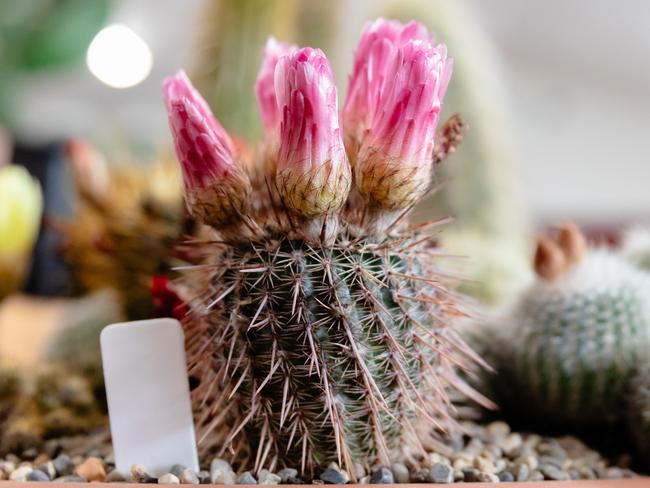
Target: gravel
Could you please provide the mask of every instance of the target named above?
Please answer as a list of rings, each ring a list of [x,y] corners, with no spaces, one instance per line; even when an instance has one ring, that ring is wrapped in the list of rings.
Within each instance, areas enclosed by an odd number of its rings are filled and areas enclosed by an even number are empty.
[[[623,456],[612,464],[575,437],[545,437],[535,433],[512,432],[506,422],[494,422],[486,425],[468,422],[463,424],[467,435],[436,441],[423,439],[423,444],[429,452],[423,453],[405,448],[403,456],[396,458],[391,466],[374,466],[368,472],[360,465],[355,465],[351,474],[334,464],[329,465],[312,480],[292,467],[279,467],[274,473],[263,469],[258,473],[236,471],[227,460],[216,458],[208,461],[202,466],[211,468],[197,472],[180,464],[172,465],[168,472],[158,478],[151,475],[146,466],[134,465],[128,474],[115,471],[115,461],[107,431],[81,437],[69,437],[47,440],[39,450],[31,448],[23,452],[6,454],[0,461],[0,479],[16,481],[97,482],[124,482],[175,484],[299,484],[303,483],[326,484],[346,484],[353,478],[360,482],[376,484],[405,483],[502,482],[609,478],[616,479],[635,477],[634,473],[628,469],[629,459]]]

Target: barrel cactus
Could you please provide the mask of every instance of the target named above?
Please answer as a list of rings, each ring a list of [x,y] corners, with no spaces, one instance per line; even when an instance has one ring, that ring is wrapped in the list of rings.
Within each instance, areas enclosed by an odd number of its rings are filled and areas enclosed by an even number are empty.
[[[437,271],[439,255],[432,236],[441,221],[412,227],[406,223],[410,210],[426,193],[435,159],[454,149],[448,126],[434,151],[439,110],[452,69],[444,45],[434,45],[430,34],[420,24],[379,20],[366,26],[358,49],[342,118],[344,130],[339,126],[336,89],[329,64],[321,50],[270,42],[256,88],[266,128],[265,140],[254,162],[241,160],[230,138],[183,72],[166,80],[163,89],[178,158],[183,169],[186,202],[191,215],[214,229],[214,239],[194,244],[204,257],[203,263],[189,268],[179,286],[188,298],[189,312],[184,321],[199,444],[203,450],[230,457],[240,469],[295,467],[307,476],[335,461],[354,476],[353,464],[390,463],[401,446],[416,445],[419,430],[451,431],[457,427],[451,395],[457,391],[488,403],[462,381],[456,366],[471,370],[481,362],[450,325],[462,313],[458,298],[447,286],[449,279]]]
[[[508,411],[548,422],[570,423],[574,426],[592,423],[611,423],[620,420],[626,392],[631,375],[650,345],[650,276],[629,264],[624,258],[605,249],[587,249],[584,238],[575,225],[561,226],[556,238],[544,237],[539,240],[535,258],[537,281],[520,298],[504,329],[508,335],[506,346],[492,356],[499,373],[494,382],[496,400]]]

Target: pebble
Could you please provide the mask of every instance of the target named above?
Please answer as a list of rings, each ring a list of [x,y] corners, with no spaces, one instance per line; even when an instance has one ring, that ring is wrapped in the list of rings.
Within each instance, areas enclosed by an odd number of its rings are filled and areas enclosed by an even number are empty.
[[[159,484],[180,484],[180,481],[178,477],[174,474],[170,473],[166,473],[159,478],[158,481]]]
[[[178,475],[181,484],[199,484],[200,480],[194,470],[190,468],[186,468]]]
[[[100,482],[104,481],[106,477],[106,472],[101,459],[94,457],[89,457],[81,464],[76,468],[75,473],[78,475],[83,477],[89,481],[94,482],[92,481]]]
[[[528,481],[532,481],[530,482],[537,481],[542,481],[544,480],[544,476],[540,471],[534,470],[529,476]]]
[[[375,484],[391,484],[395,482],[393,473],[390,469],[385,467],[381,467],[373,471],[370,477],[370,483]]]
[[[482,483],[497,483],[499,482],[499,478],[495,475],[490,473],[480,473],[479,478],[478,476],[478,481]]]
[[[21,466],[12,471],[9,476],[9,480],[14,481],[26,481],[28,476],[33,470],[33,468],[26,466]]]
[[[511,472],[507,471],[503,471],[498,473],[498,478],[500,482],[511,482],[515,481],[515,477],[514,476]]]
[[[48,461],[38,466],[37,465],[37,469],[47,474],[49,479],[53,479],[57,476],[56,467],[55,469],[54,464],[52,461]]]
[[[134,482],[141,483],[156,483],[156,478],[149,474],[145,466],[140,464],[136,464],[131,467],[130,475],[131,473],[131,478]]]
[[[479,481],[479,477],[481,473],[478,469],[474,468],[466,468],[462,470],[462,472],[464,477],[464,481],[471,482],[477,482]]]
[[[570,479],[569,475],[558,467],[552,464],[544,464],[540,466],[540,471],[543,475],[545,479],[559,481],[564,481]]]
[[[258,478],[258,483],[261,485],[278,485],[281,481],[281,477],[265,469],[261,469],[259,473]]]
[[[452,483],[454,478],[453,473],[453,469],[449,464],[441,463],[437,463],[432,465],[429,471],[430,478],[431,482],[436,483]]]
[[[53,460],[53,464],[57,474],[60,477],[73,474],[74,469],[74,464],[69,456],[65,454],[60,454]]]
[[[65,483],[86,483],[87,481],[86,479],[77,475],[67,475],[55,479],[53,480],[54,482]]]
[[[209,484],[211,483],[211,479],[210,472],[206,470],[202,470],[197,473],[197,475],[200,484]]]
[[[516,470],[516,481],[521,482],[527,481],[529,477],[530,473],[530,469],[527,464],[519,464]]]
[[[415,483],[425,483],[430,482],[430,470],[422,468],[418,469],[413,473],[411,477],[411,481]]]
[[[250,471],[246,471],[242,473],[241,473],[237,479],[237,484],[249,485],[252,484],[257,484],[257,481]],[[285,482],[287,481],[282,481]]]
[[[511,430],[509,425],[505,422],[501,421],[494,421],[489,424],[485,427],[485,431],[488,437],[492,440],[497,441],[503,438],[509,434]]]
[[[211,483],[216,484],[228,484],[228,485],[236,483],[236,477],[231,465],[226,461],[220,458],[216,458],[211,462],[210,471],[210,477]]]
[[[40,470],[36,469],[38,470],[34,470],[30,473],[29,474],[26,479],[27,481],[42,482],[46,482],[50,481],[50,477],[44,472]]]
[[[520,449],[523,444],[523,440],[521,434],[517,433],[510,433],[499,441],[498,445],[506,456],[510,457],[513,453]]]
[[[319,479],[328,484],[346,484],[349,480],[346,472],[345,476],[340,470],[333,468],[328,468],[320,475]]]
[[[170,468],[169,473],[173,474],[180,479],[181,476],[186,467],[180,464],[175,464]]]
[[[397,462],[392,465],[392,470],[396,483],[408,483],[410,480],[410,476],[408,468],[402,463]]]
[[[293,468],[282,468],[277,474],[281,479],[283,484],[287,483],[289,478],[297,478],[298,474],[297,470]]]

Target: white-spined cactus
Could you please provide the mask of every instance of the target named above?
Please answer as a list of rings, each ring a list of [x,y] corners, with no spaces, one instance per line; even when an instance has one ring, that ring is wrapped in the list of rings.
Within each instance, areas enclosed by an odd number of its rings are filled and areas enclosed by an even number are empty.
[[[434,158],[434,139],[442,98],[452,68],[444,47],[434,45],[428,31],[419,25],[380,20],[367,26],[362,41],[375,47],[357,51],[351,86],[363,79],[371,80],[372,98],[347,111],[340,128],[335,85],[329,64],[321,50],[289,47],[272,68],[266,61],[257,82],[273,90],[275,103],[261,103],[268,135],[255,163],[243,161],[229,137],[182,73],[165,81],[164,93],[174,140],[183,171],[189,212],[215,230],[214,240],[196,245],[205,257],[204,263],[188,273],[181,286],[189,298],[190,311],[184,322],[190,373],[198,384],[193,393],[200,448],[231,456],[241,469],[296,467],[307,475],[335,460],[354,476],[353,464],[390,463],[395,452],[408,441],[417,446],[418,429],[453,430],[456,426],[449,394],[454,389],[486,402],[460,379],[456,366],[472,369],[478,359],[449,325],[461,313],[457,296],[447,288],[447,279],[437,272],[438,259],[431,233],[437,222],[411,227],[405,222],[410,209],[425,193]],[[457,142],[447,129],[438,156]]]
[[[506,320],[497,347],[492,347],[488,359],[493,361],[498,373],[493,379],[495,400],[508,412],[549,423],[567,423],[574,426],[597,423],[601,424],[612,423],[621,419],[626,391],[633,372],[650,350],[650,275],[637,269],[620,256],[608,250],[587,248],[583,236],[574,225],[561,226],[556,238],[543,237],[539,240],[535,260],[536,281],[520,298]]]

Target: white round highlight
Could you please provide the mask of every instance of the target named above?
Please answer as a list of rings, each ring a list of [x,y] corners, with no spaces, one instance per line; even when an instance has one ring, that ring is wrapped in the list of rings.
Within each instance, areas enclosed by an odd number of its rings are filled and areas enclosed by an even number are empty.
[[[92,74],[105,84],[114,88],[126,88],[134,86],[143,81],[150,73],[153,62],[151,50],[142,38],[127,26],[120,24],[115,24],[106,27],[98,32],[88,47],[86,59],[88,68]]]

